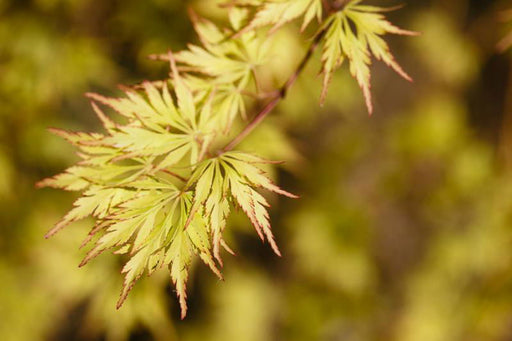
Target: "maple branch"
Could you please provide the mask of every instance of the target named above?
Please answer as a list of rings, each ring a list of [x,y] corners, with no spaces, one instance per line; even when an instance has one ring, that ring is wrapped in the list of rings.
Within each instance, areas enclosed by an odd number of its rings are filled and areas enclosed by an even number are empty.
[[[275,91],[274,97],[235,138],[224,147],[220,152],[223,153],[231,150],[235,147],[255,129],[275,107],[279,104],[281,100],[285,98],[289,90],[296,81],[313,55],[326,32],[326,28],[325,28],[316,34],[308,50],[293,74],[289,78],[285,83],[285,84]]]

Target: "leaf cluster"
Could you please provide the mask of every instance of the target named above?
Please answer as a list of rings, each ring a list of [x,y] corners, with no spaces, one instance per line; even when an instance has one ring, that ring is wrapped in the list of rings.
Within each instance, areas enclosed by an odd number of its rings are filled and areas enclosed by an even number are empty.
[[[313,0],[272,0],[268,1],[243,1],[237,2],[244,6],[252,6],[254,10],[253,18],[243,31],[269,25],[271,33],[286,23],[302,17],[302,25],[300,29],[304,30],[315,18],[321,22],[317,30],[316,36],[321,38],[321,43],[323,44],[322,55],[323,90],[321,96],[321,103],[325,100],[330,80],[334,72],[347,60],[349,64],[350,73],[357,81],[363,93],[368,111],[370,114],[374,111],[371,96],[371,76],[370,67],[372,63],[372,56],[376,59],[382,61],[405,79],[411,81],[410,77],[395,60],[388,45],[382,37],[386,34],[393,34],[414,36],[416,32],[401,29],[395,26],[385,19],[384,12],[389,11],[389,9],[361,4],[362,0],[343,1]]]
[[[105,133],[68,132],[56,129],[52,131],[76,146],[80,161],[60,174],[42,181],[38,184],[82,193],[73,207],[46,236],[51,236],[72,222],[91,216],[95,218],[95,223],[83,244],[93,243],[81,266],[108,249],[129,259],[122,270],[125,275],[124,285],[117,307],[121,306],[136,281],[145,273],[150,274],[162,267],[167,267],[179,299],[183,318],[186,314],[186,286],[190,267],[195,258],[199,258],[221,279],[221,249],[232,253],[223,236],[230,213],[236,206],[246,214],[262,240],[267,240],[276,254],[281,255],[271,229],[267,200],[258,192],[260,188],[292,198],[296,196],[278,188],[257,166],[269,162],[257,156],[234,149],[236,143],[255,127],[277,104],[297,77],[319,42],[323,44],[322,59],[324,78],[324,97],[331,75],[346,59],[367,100],[368,111],[372,111],[370,95],[370,73],[371,55],[383,61],[405,78],[410,79],[395,61],[382,37],[385,33],[414,34],[394,26],[384,19],[381,8],[361,5],[357,0],[342,6],[329,8],[322,0],[248,0],[229,3],[229,27],[222,28],[191,13],[200,44],[191,44],[183,51],[151,56],[155,59],[167,61],[170,66],[169,78],[158,82],[144,82],[138,86],[125,88],[123,97],[107,97],[92,93],[88,94],[94,110],[103,124]],[[231,133],[234,121],[246,117],[247,97],[261,97],[258,81],[258,70],[267,64],[269,57],[269,34],[291,21],[301,18],[303,30],[316,18],[319,22],[315,42],[296,72],[265,108],[242,133],[224,148],[218,148],[219,143]],[[115,121],[105,112],[106,108],[117,113],[120,119]]]
[[[38,185],[82,192],[82,196],[75,201],[74,207],[46,236],[51,236],[70,223],[92,215],[97,220],[84,244],[94,240],[94,245],[80,265],[85,264],[105,250],[113,249],[116,254],[127,254],[130,258],[122,270],[125,275],[124,287],[118,303],[119,308],[137,279],[145,272],[149,274],[164,266],[168,267],[179,297],[183,318],[186,313],[186,285],[189,268],[195,254],[221,278],[218,266],[221,262],[220,247],[232,252],[223,239],[222,234],[232,206],[237,205],[247,214],[262,239],[266,238],[279,255],[271,230],[267,211],[268,203],[255,189],[261,187],[280,194],[294,197],[273,184],[256,165],[267,161],[249,154],[233,151],[206,158],[208,147],[220,128],[213,112],[214,105],[211,99],[195,96],[178,72],[172,55],[168,55],[172,62],[173,78],[159,87],[151,82],[143,83],[140,91],[126,90],[123,98],[110,98],[95,94],[88,94],[92,101],[92,106],[103,123],[107,134],[74,132],[52,129],[58,134],[77,147],[82,160],[61,174],[41,181]],[[124,124],[114,123],[99,106],[108,106],[126,119]]]

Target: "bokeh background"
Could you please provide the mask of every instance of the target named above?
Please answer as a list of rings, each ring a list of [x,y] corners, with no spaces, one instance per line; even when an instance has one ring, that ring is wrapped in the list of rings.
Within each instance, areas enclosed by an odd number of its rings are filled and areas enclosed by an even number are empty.
[[[285,188],[302,196],[299,200],[272,198],[272,222],[284,256],[278,259],[257,237],[245,219],[233,217],[228,238],[238,255],[225,257],[225,282],[220,282],[200,263],[193,269],[189,285],[189,315],[181,322],[176,300],[165,270],[139,282],[119,312],[115,308],[122,282],[120,257],[104,254],[80,270],[77,266],[86,251],[78,248],[91,222],[85,221],[72,225],[48,241],[42,236],[71,206],[74,195],[50,189],[35,190],[34,182],[59,172],[77,160],[72,148],[45,129],[49,127],[91,131],[100,127],[83,93],[90,91],[120,95],[115,86],[165,78],[168,66],[147,59],[147,54],[184,49],[187,43],[197,41],[186,13],[189,6],[220,23],[226,20],[214,0],[0,0],[0,339],[9,341],[42,340],[290,340],[503,341],[512,339],[512,52],[500,51],[495,46],[512,28],[503,11],[512,7],[511,1],[456,0],[406,1],[406,7],[387,15],[397,25],[422,32],[421,37],[387,37],[399,61],[416,81],[411,85],[377,62],[373,69],[374,116],[368,117],[358,88],[344,67],[335,77],[325,106],[318,106],[321,80],[317,76],[320,66],[317,56],[273,115],[241,147],[287,163],[272,175]],[[293,24],[280,33],[271,64],[275,81],[287,77],[304,51],[308,36],[299,36]],[[398,1],[373,1],[380,6],[397,5]]]

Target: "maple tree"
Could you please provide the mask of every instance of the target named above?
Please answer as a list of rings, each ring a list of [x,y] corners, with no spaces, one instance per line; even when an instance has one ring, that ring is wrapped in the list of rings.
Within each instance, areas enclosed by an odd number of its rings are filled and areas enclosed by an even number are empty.
[[[292,198],[296,196],[278,187],[262,172],[260,165],[272,162],[236,149],[237,145],[270,113],[285,96],[317,49],[321,45],[321,71],[324,75],[321,102],[325,97],[332,74],[347,60],[350,71],[362,90],[369,114],[373,111],[370,88],[370,69],[372,57],[385,63],[405,79],[411,80],[395,60],[382,36],[386,34],[415,35],[416,33],[398,28],[385,19],[382,8],[365,5],[360,1],[284,0],[239,0],[225,4],[231,27],[220,28],[208,20],[191,15],[200,41],[200,45],[189,45],[187,50],[154,55],[152,59],[168,61],[170,68],[169,79],[145,83],[125,90],[122,98],[112,98],[93,93],[88,94],[94,110],[103,124],[105,133],[68,132],[53,128],[54,132],[76,146],[81,161],[60,174],[40,182],[38,186],[47,186],[83,193],[68,213],[46,236],[51,236],[72,222],[91,216],[97,220],[84,243],[95,244],[80,265],[84,265],[105,250],[113,249],[115,254],[127,254],[129,258],[122,271],[125,275],[124,286],[117,307],[121,306],[136,281],[145,273],[149,274],[166,265],[179,298],[183,318],[186,314],[186,284],[192,260],[196,255],[221,279],[221,249],[233,253],[223,238],[228,216],[234,207],[239,207],[247,216],[262,240],[267,240],[276,254],[281,255],[271,229],[267,201],[258,190],[262,189]],[[310,46],[300,64],[282,87],[269,94],[263,94],[258,85],[258,69],[269,63],[272,34],[285,24],[300,19],[302,30],[316,22],[317,27]],[[236,136],[230,138],[235,120],[247,118],[247,97],[265,98],[266,104]],[[123,120],[114,121],[103,111],[108,107],[122,116]]]

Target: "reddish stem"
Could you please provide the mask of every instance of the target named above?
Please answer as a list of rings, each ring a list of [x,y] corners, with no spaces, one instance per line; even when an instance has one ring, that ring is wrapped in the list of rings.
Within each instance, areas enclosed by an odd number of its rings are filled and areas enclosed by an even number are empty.
[[[318,46],[326,31],[326,28],[317,33],[307,52],[295,71],[281,88],[275,91],[274,97],[254,118],[237,136],[222,149],[222,152],[226,152],[231,150],[235,147],[255,129],[275,107],[279,104],[281,100],[285,98],[287,93],[302,72]]]

